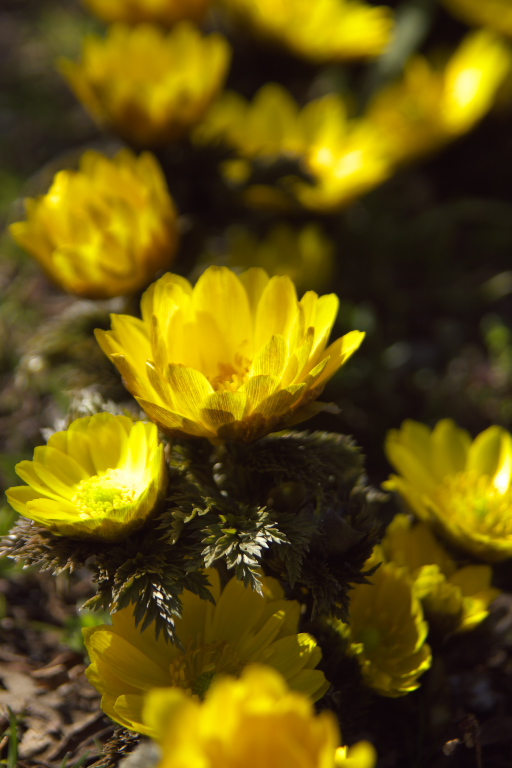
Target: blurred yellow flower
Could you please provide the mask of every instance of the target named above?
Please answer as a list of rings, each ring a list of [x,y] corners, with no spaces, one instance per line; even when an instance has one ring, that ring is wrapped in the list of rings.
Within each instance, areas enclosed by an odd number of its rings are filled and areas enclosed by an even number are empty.
[[[296,179],[291,186],[293,193],[304,207],[319,212],[334,211],[348,204],[388,179],[394,171],[386,146],[379,131],[370,120],[361,119],[348,122],[344,126],[340,123],[338,136],[332,133],[317,138],[309,147],[304,160],[304,166],[313,175],[314,183],[310,184]]]
[[[431,649],[425,642],[429,628],[424,618],[421,604],[416,596],[406,570],[390,562],[382,564],[370,578],[371,584],[357,584],[352,593],[350,607],[350,625],[334,621],[334,625],[349,642],[349,653],[358,659],[365,682],[383,696],[394,697],[405,695],[419,687],[418,679],[431,665]],[[380,547],[376,547],[371,557],[365,565],[365,569],[385,560]]]
[[[160,167],[152,154],[146,152],[137,157],[128,150],[122,150],[112,160],[92,150],[81,156],[79,171],[64,170],[57,173],[47,194],[38,198],[25,200],[28,220],[11,224],[10,231],[16,242],[34,256],[52,279],[69,293],[92,299],[107,298],[127,294],[146,287],[158,271],[170,267],[177,245],[177,214]]]
[[[300,611],[299,602],[286,600],[278,581],[263,577],[263,597],[233,577],[221,591],[219,574],[212,568],[208,572],[216,605],[187,591],[183,593],[183,617],[176,620],[176,631],[184,650],[168,642],[161,636],[156,640],[154,624],[142,632],[136,627],[131,606],[112,615],[112,626],[104,625],[82,631],[91,662],[86,674],[89,679],[102,694],[102,708],[112,719],[130,729],[149,735],[154,735],[154,727],[143,723],[142,711],[144,694],[154,687],[175,686],[184,690],[187,695],[202,698],[217,675],[224,674],[238,675],[249,662],[266,664],[280,671],[293,689],[318,701],[330,686],[322,672],[315,669],[321,658],[321,652],[312,636],[304,633],[297,634]]]
[[[261,267],[270,275],[288,275],[298,288],[320,290],[329,283],[334,269],[334,245],[317,224],[309,224],[298,230],[286,223],[282,222],[275,225],[263,238],[259,239],[251,232],[243,227],[234,225],[227,230],[225,248],[221,253],[225,258],[226,265],[233,268],[240,267]],[[208,263],[212,263],[213,253],[207,252]]]
[[[119,23],[111,25],[105,39],[94,36],[85,38],[81,63],[61,59],[60,68],[77,96],[94,118],[130,143],[140,146],[153,146],[180,139],[201,119],[222,86],[230,60],[230,48],[226,40],[218,33],[204,37],[190,22],[182,21],[167,33],[156,26],[145,24],[130,27]]]
[[[369,742],[361,742],[348,750],[344,747],[336,749],[341,737],[335,716],[327,709],[317,715],[310,701],[304,696],[289,689],[284,678],[275,670],[265,666],[249,665],[238,679],[223,677],[214,682],[202,702],[192,699],[177,688],[154,690],[147,694],[144,702],[143,717],[162,749],[162,756],[157,768],[250,768],[289,768],[296,766],[307,768],[372,768],[376,762],[376,752]]]
[[[409,420],[404,422],[400,430],[390,430],[386,440],[386,453],[389,460],[401,475],[392,475],[384,485],[389,490],[396,490],[420,519],[432,525],[455,544],[482,559],[492,562],[512,557],[512,435],[501,427],[493,426],[482,432],[473,442],[467,432],[457,427],[451,419],[439,421],[433,431],[423,424]]]
[[[47,445],[35,448],[33,461],[23,461],[16,465],[16,473],[29,485],[10,488],[5,494],[15,510],[58,534],[79,538],[116,540],[132,532],[143,524],[165,493],[167,485],[167,473],[163,450],[154,423],[134,422],[126,416],[101,413],[96,415],[75,420],[67,430],[53,433]]]
[[[357,0],[265,0],[224,0],[224,5],[262,36],[288,48],[297,55],[317,63],[379,56],[389,43],[393,29],[393,17],[390,9],[384,6],[369,6]]]
[[[322,131],[325,121],[329,120],[333,128],[338,118],[344,119],[345,111],[344,104],[340,97],[332,95],[310,102],[302,110],[287,89],[277,83],[266,83],[256,94],[251,103],[236,92],[225,91],[212,106],[205,118],[195,131],[193,137],[196,142],[201,144],[222,141],[236,149],[242,157],[253,158],[275,159],[279,156],[300,157],[304,154],[312,138],[318,131]]]
[[[386,87],[376,94],[366,110],[366,118],[381,135],[381,144],[386,147],[393,162],[403,162],[422,154],[437,149],[445,143],[470,130],[491,108],[497,91],[504,81],[511,68],[511,54],[504,41],[486,29],[467,36],[442,69],[434,68],[424,57],[414,57],[408,63],[402,80]]]
[[[486,565],[469,565],[458,569],[456,563],[434,537],[428,525],[421,522],[413,526],[411,520],[407,515],[398,514],[388,527],[382,543],[382,549],[388,561],[392,561],[397,565],[406,567],[413,582],[416,596],[422,601],[424,609],[429,617],[438,615],[447,631],[462,631],[471,629],[485,619],[489,612],[489,606],[501,591],[491,586],[492,568]]]
[[[88,8],[100,18],[109,23],[116,22],[125,22],[131,24],[139,24],[144,22],[159,23],[169,27],[179,21],[187,19],[199,22],[203,19],[211,3],[211,0],[84,0]]]
[[[294,285],[287,276],[270,278],[263,270],[255,268],[238,275],[224,267],[209,267],[193,288],[185,278],[168,273],[146,290],[141,303],[142,319],[121,315],[112,315],[112,331],[97,330],[96,335],[101,347],[122,373],[125,384],[151,418],[167,433],[203,436],[213,440],[233,439],[248,442],[302,420],[325,408],[325,404],[315,402],[327,382],[361,344],[364,334],[354,330],[327,346],[340,301],[333,293],[320,297],[310,290],[298,301]]]
[[[348,117],[345,102],[339,95],[331,94],[312,101],[301,108],[286,89],[270,82],[260,89],[251,103],[236,93],[226,92],[214,104],[203,122],[196,130],[193,138],[198,144],[222,141],[231,146],[244,158],[271,163],[282,157],[296,160],[305,172],[313,177],[311,184],[293,177],[286,178],[286,189],[304,206],[316,211],[336,210],[387,179],[393,173],[388,149],[379,132],[369,120],[353,120]],[[237,182],[250,172],[250,168],[240,168],[240,160],[228,162],[225,166],[228,177]],[[272,204],[272,190],[268,188],[268,198]]]
[[[508,36],[512,36],[512,1],[510,0],[477,0],[442,0],[443,4],[456,16],[469,24],[479,26],[484,26]]]

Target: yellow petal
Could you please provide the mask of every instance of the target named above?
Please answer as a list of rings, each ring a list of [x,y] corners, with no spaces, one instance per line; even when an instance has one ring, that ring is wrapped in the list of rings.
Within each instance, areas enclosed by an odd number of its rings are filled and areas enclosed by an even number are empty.
[[[229,269],[225,267],[209,267],[199,279],[194,289],[193,296],[193,303],[198,320],[206,328],[211,321],[216,325],[226,350],[226,354],[222,355],[216,359],[231,360],[236,352],[245,346],[252,347],[252,321],[247,293],[239,278]]]
[[[310,699],[315,702],[322,698],[330,687],[329,681],[325,679],[324,674],[319,670],[309,668],[305,668],[290,677],[289,682],[290,688],[305,694]]]
[[[36,499],[40,498],[40,493],[31,487],[29,486],[15,486],[6,490],[5,494],[8,501],[15,511],[16,511],[23,515],[27,516],[27,503]]]
[[[245,392],[229,392],[215,392],[205,398],[200,409],[200,416],[202,421],[210,429],[215,432],[220,427],[233,421],[238,421],[242,420],[244,415],[247,401],[247,396]]]
[[[305,667],[306,663],[316,644],[312,645],[312,637],[303,633],[301,634],[282,638],[273,643],[271,647],[264,648],[254,657],[253,661],[271,665],[280,671],[291,683],[293,676]]]
[[[123,693],[114,700],[110,696],[102,698],[101,707],[108,716],[128,729],[148,736],[152,736],[152,731],[143,723],[142,712],[144,699],[144,695],[130,694]]]
[[[257,409],[258,404],[275,392],[280,386],[281,382],[279,378],[275,376],[252,376],[247,382],[244,387],[247,398],[248,407],[248,411],[251,412]]]
[[[479,475],[487,475],[492,478],[497,470],[499,463],[502,447],[502,441],[506,432],[503,428],[496,426],[492,426],[477,436],[471,445],[469,449],[467,464],[467,469]]]
[[[329,357],[329,361],[318,383],[320,385],[328,381],[336,372],[352,355],[360,346],[366,334],[359,331],[352,331],[342,337],[331,344],[322,354],[322,359]]]
[[[247,587],[235,577],[228,582],[221,594],[215,609],[213,620],[205,635],[205,642],[219,641],[234,642],[251,633],[265,607],[265,601],[257,592]]]
[[[27,517],[51,529],[64,532],[64,528],[61,524],[68,522],[71,526],[77,522],[77,513],[75,505],[70,502],[63,499],[38,498],[36,499],[27,501],[27,506],[26,511],[22,513]],[[87,521],[81,521],[87,526]],[[70,529],[66,527],[66,533]],[[90,524],[94,524],[93,520]]]
[[[287,341],[281,336],[273,335],[261,350],[255,356],[248,376],[256,376],[265,375],[277,377],[281,377],[283,371],[288,361],[289,354]]]
[[[167,380],[174,393],[174,399],[176,411],[185,417],[194,420],[200,420],[200,412],[204,400],[214,392],[213,388],[204,375],[198,371],[179,365],[173,364],[169,364],[167,371]]]
[[[297,297],[294,285],[288,276],[271,278],[262,294],[257,308],[255,330],[255,350],[263,347],[273,335],[280,335],[287,338],[291,330],[297,314]]]
[[[101,655],[102,661],[119,679],[142,691],[150,690],[161,685],[166,682],[170,683],[170,676],[167,669],[162,667],[155,661],[108,627],[100,627],[88,637],[88,646],[95,652]]]
[[[63,498],[61,493],[44,482],[35,471],[34,466],[32,461],[25,460],[17,464],[15,468],[16,472],[20,478],[37,491],[40,496],[52,498],[59,500]]]
[[[252,268],[242,273],[239,278],[246,291],[249,303],[251,314],[253,318],[255,318],[258,305],[261,297],[270,279],[267,273],[262,268]]]
[[[468,456],[468,451],[471,445],[471,438],[469,434],[457,427],[452,419],[445,419],[438,422],[431,435],[432,446],[431,451],[432,463],[437,477],[441,480],[448,475],[454,475],[465,470]]]
[[[306,390],[306,384],[292,385],[271,395],[256,406],[255,405],[254,413],[262,414],[265,418],[270,420],[275,419],[279,420],[287,415],[292,407],[300,400]]]
[[[65,487],[67,492],[70,486],[77,484],[87,476],[85,469],[70,456],[54,448],[49,444],[46,446],[39,446],[34,449],[34,468],[37,473],[49,487],[60,488]],[[52,477],[51,484],[47,478],[51,476]]]
[[[169,724],[174,721],[177,714],[182,711],[183,706],[198,707],[196,703],[187,698],[185,692],[178,688],[163,688],[152,690],[144,700],[143,713],[143,719],[145,723],[151,723],[154,736],[158,741],[162,741],[167,735],[169,730]]]
[[[142,398],[136,398],[137,402],[150,418],[158,424],[162,429],[170,434],[184,433],[195,436],[214,437],[214,433],[210,432],[206,426],[200,422],[189,419],[177,413]]]
[[[172,273],[166,273],[146,290],[141,299],[141,312],[143,321],[149,325],[153,314],[160,316],[165,317],[175,304],[178,306],[182,303],[185,296],[191,297],[193,289],[189,281],[185,278],[179,275]]]

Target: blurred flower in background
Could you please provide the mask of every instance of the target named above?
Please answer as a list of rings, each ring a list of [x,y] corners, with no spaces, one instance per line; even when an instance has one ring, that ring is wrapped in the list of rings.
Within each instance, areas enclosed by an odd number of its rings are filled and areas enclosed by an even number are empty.
[[[299,765],[304,768],[373,768],[376,762],[376,751],[369,742],[360,742],[351,748],[339,747],[340,735],[335,715],[326,710],[317,715],[309,700],[299,693],[289,690],[285,679],[275,670],[265,666],[249,665],[239,679],[224,677],[213,683],[203,702],[191,699],[178,689],[157,689],[146,695],[142,716],[162,749],[162,758],[157,768],[238,768],[242,766],[265,766],[269,768],[280,768]]]
[[[172,25],[179,21],[187,19],[198,22],[202,20],[211,4],[211,0],[84,0],[87,7],[100,18],[109,23],[120,21],[131,24],[137,24],[145,22],[158,23],[168,26]]]
[[[11,224],[10,231],[17,243],[34,256],[54,282],[70,293],[87,298],[101,299],[128,294],[146,287],[158,271],[169,267],[173,261],[177,245],[177,214],[162,172],[154,156],[146,152],[137,157],[128,150],[122,150],[112,159],[92,150],[82,154],[78,171],[64,170],[57,173],[47,195],[26,200],[27,220]]]
[[[442,0],[442,3],[458,18],[471,25],[480,26],[484,26],[504,34],[508,36],[512,36],[512,4],[511,0],[472,0]]]
[[[309,102],[302,109],[288,91],[278,84],[268,83],[259,90],[252,101],[248,102],[238,94],[228,91],[218,99],[194,134],[194,140],[200,144],[221,142],[234,147],[241,156],[250,160],[271,164],[282,158],[296,160],[311,181],[303,181],[293,176],[283,179],[282,185],[292,199],[298,199],[303,206],[320,212],[338,209],[387,179],[393,172],[388,149],[379,132],[369,120],[350,119],[345,101],[339,94],[331,94]],[[226,175],[236,181],[240,181],[240,162],[228,160],[224,165]],[[267,187],[268,203],[272,208],[277,190]],[[246,167],[246,176],[250,176],[250,163]]]
[[[142,320],[122,315],[112,315],[112,331],[96,330],[99,344],[122,374],[126,386],[150,416],[166,433],[202,436],[215,440],[232,439],[247,442],[305,419],[325,408],[325,404],[315,402],[327,382],[361,344],[365,334],[354,330],[327,346],[340,301],[334,294],[320,296],[309,290],[299,302],[294,285],[288,277],[269,277],[263,270],[254,268],[238,276],[226,267],[211,267],[201,276],[194,289],[186,279],[174,274],[166,274],[146,291],[141,302]]]
[[[387,560],[406,567],[413,582],[416,596],[421,600],[430,624],[437,619],[445,632],[462,631],[471,629],[485,619],[489,613],[489,606],[500,593],[498,589],[492,587],[492,568],[487,565],[469,565],[459,568],[449,554],[435,538],[426,523],[417,523],[415,526],[407,515],[399,514],[393,520],[386,530],[386,534],[382,542],[382,550]]]
[[[298,179],[291,181],[290,187],[294,195],[304,207],[317,212],[333,212],[347,205],[388,179],[394,172],[385,143],[377,126],[372,124],[371,120],[362,119],[347,121],[344,125],[340,123],[338,135],[318,135],[308,148],[304,162],[305,167],[310,171],[313,177],[313,184]]]
[[[386,456],[400,474],[391,476],[384,486],[389,490],[396,490],[421,520],[429,523],[456,545],[481,559],[493,562],[512,557],[512,435],[501,427],[493,426],[481,433],[472,441],[470,435],[449,419],[443,419],[431,431],[426,425],[410,420],[405,421],[399,430],[390,430],[386,442]]]
[[[270,275],[288,275],[295,284],[299,292],[309,289],[319,291],[329,284],[334,270],[334,245],[318,224],[310,224],[298,229],[284,222],[280,222],[272,227],[265,237],[259,238],[249,230],[241,226],[233,225],[226,232],[217,253],[210,250],[204,254],[203,261],[209,264],[220,259],[225,265],[232,268],[241,267],[248,268],[252,266],[262,268]]]
[[[103,413],[74,420],[67,430],[52,434],[47,445],[35,448],[33,461],[23,461],[16,465],[16,473],[29,485],[10,488],[6,493],[9,502],[17,512],[57,533],[73,537],[113,540],[122,538],[141,526],[164,495],[167,487],[167,472],[162,445],[158,440],[158,433],[155,425],[145,422],[134,422],[126,416]]]
[[[156,639],[154,623],[142,632],[137,628],[132,606],[112,614],[112,626],[104,625],[84,630],[85,643],[91,660],[87,673],[89,679],[102,694],[102,709],[113,719],[128,728],[152,736],[154,726],[144,724],[142,714],[144,694],[153,688],[172,686],[182,689],[186,695],[202,699],[216,677],[223,674],[239,675],[247,664],[253,662],[264,663],[280,671],[292,689],[315,701],[321,698],[329,686],[322,672],[315,669],[321,658],[320,650],[311,634],[297,633],[301,604],[284,599],[284,592],[276,580],[264,577],[262,581],[263,596],[234,577],[221,589],[218,572],[209,568],[208,575],[215,604],[185,590],[182,597],[183,607],[182,618],[176,619],[176,632],[184,648],[170,643],[162,636]]]
[[[393,29],[393,17],[390,9],[384,6],[372,7],[356,0],[264,0],[224,0],[224,5],[257,33],[286,47],[297,55],[317,63],[375,57],[380,55],[389,43]]]
[[[77,63],[64,59],[60,61],[60,69],[79,99],[98,122],[136,146],[154,146],[181,139],[200,120],[223,85],[230,59],[230,48],[226,40],[219,34],[204,35],[189,22],[182,21],[169,32],[162,31],[159,27],[147,24],[137,25],[133,28],[119,23],[109,27],[106,38],[88,36],[84,42],[81,61]]]
[[[375,95],[366,109],[365,116],[379,134],[383,149],[394,163],[406,162],[424,153],[436,150],[445,143],[469,131],[492,107],[498,90],[511,70],[512,56],[508,47],[502,39],[488,31],[483,30],[468,35],[457,48],[443,68],[436,68],[423,57],[415,56],[407,62],[402,80],[385,87]]]
[[[402,696],[418,688],[420,684],[418,679],[431,665],[432,660],[430,647],[425,642],[429,628],[424,618],[421,604],[416,596],[406,570],[390,562],[381,564],[369,578],[369,584],[357,584],[352,591],[349,614],[350,624],[334,621],[334,627],[349,641],[348,652],[357,658],[365,683],[383,696],[394,697]],[[384,560],[380,547],[376,547],[371,557],[365,565],[366,569],[376,566]]]
[[[194,140],[200,144],[222,142],[236,149],[242,157],[275,159],[279,156],[299,157],[304,154],[312,138],[318,131],[325,130],[323,126],[325,120],[335,123],[339,117],[344,117],[344,106],[340,97],[332,96],[326,97],[329,107],[324,107],[325,100],[312,101],[302,109],[287,89],[276,83],[267,83],[260,88],[250,102],[236,92],[226,91],[217,99],[201,124],[194,133]]]

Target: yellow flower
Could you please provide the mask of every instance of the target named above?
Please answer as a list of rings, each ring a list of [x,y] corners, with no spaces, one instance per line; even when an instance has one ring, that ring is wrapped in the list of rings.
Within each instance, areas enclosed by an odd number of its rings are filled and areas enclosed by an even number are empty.
[[[468,35],[443,68],[437,70],[423,57],[414,57],[408,63],[402,80],[385,88],[377,94],[367,108],[366,117],[380,133],[383,145],[387,145],[390,156],[396,162],[403,162],[427,152],[437,149],[445,143],[470,130],[491,108],[497,91],[510,71],[511,63],[511,54],[504,42],[489,31],[484,30]]]
[[[309,184],[300,180],[294,181],[292,188],[294,194],[303,206],[311,210],[322,212],[334,211],[352,202],[359,197],[385,181],[393,174],[393,168],[387,148],[378,129],[367,119],[348,121],[338,135],[331,133],[318,137],[309,147],[304,160],[304,167],[314,176],[315,184]]]
[[[351,59],[376,57],[383,52],[390,40],[393,27],[393,18],[390,9],[383,6],[373,7],[355,0],[263,0],[225,0],[225,5],[258,33],[288,48],[297,55],[318,63]]]
[[[393,563],[383,563],[370,578],[371,584],[358,584],[352,592],[350,608],[350,625],[335,621],[335,626],[350,642],[349,653],[357,657],[365,682],[383,696],[394,697],[405,695],[419,687],[418,679],[431,665],[431,649],[425,642],[428,632],[428,626],[424,618],[421,604],[415,594],[406,569],[398,567]],[[376,565],[384,559],[381,549],[377,546],[364,568]]]
[[[16,511],[59,534],[80,538],[116,540],[132,532],[143,524],[165,493],[167,485],[167,474],[162,445],[158,441],[158,433],[154,424],[142,422],[134,422],[126,416],[102,413],[75,420],[67,430],[53,434],[46,445],[35,449],[33,461],[23,461],[16,466],[16,473],[29,485],[10,488],[6,493],[8,500]]]
[[[404,422],[400,430],[391,430],[388,434],[385,448],[388,459],[401,475],[392,475],[384,485],[388,490],[396,490],[420,519],[431,524],[452,542],[482,559],[492,562],[512,557],[512,435],[503,428],[494,426],[484,431],[472,442],[469,434],[456,426],[452,420],[446,419],[439,422],[433,431],[423,424],[409,420]]]
[[[274,226],[265,237],[259,240],[248,230],[239,226],[231,226],[226,233],[226,260],[229,267],[247,267],[255,266],[263,268],[270,275],[288,275],[298,287],[311,288],[317,290],[329,283],[334,267],[334,245],[317,224],[309,224],[298,230],[285,223],[279,223]],[[207,253],[208,263],[212,263],[212,253]]]
[[[322,656],[312,635],[297,633],[300,611],[299,602],[284,600],[284,594],[276,579],[263,578],[263,597],[233,577],[221,591],[218,573],[211,568],[207,573],[211,583],[215,605],[187,591],[183,592],[183,617],[176,622],[176,632],[183,645],[183,651],[163,638],[156,639],[154,624],[141,633],[136,627],[131,607],[112,614],[113,624],[83,630],[87,649],[92,662],[87,671],[88,678],[102,694],[102,709],[113,719],[128,728],[152,736],[153,728],[143,723],[142,712],[144,694],[151,689],[164,686],[175,686],[183,689],[187,694],[202,697],[218,674],[238,675],[249,662],[263,663],[280,670],[292,688],[317,700],[323,696],[329,686],[322,672],[315,669]]]
[[[85,0],[86,4],[92,12],[105,21],[109,23],[122,21],[131,24],[139,24],[145,22],[160,23],[167,26],[171,26],[177,22],[186,19],[201,22],[212,0]]]
[[[117,24],[111,25],[105,39],[94,36],[85,39],[81,63],[65,60],[61,61],[60,68],[78,97],[96,120],[113,130],[129,142],[139,146],[153,146],[180,139],[201,119],[222,86],[230,58],[230,47],[222,35],[214,34],[205,37],[192,25],[184,20],[167,33],[152,25],[144,24],[133,27]]]
[[[57,173],[47,194],[38,198],[26,200],[27,220],[11,224],[10,231],[16,242],[33,255],[52,279],[69,293],[95,299],[123,295],[145,288],[158,271],[169,267],[173,259],[177,243],[177,214],[160,167],[152,154],[144,153],[138,157],[123,149],[112,160],[92,150],[81,156],[79,171],[64,170]]]
[[[196,130],[193,138],[198,143],[223,141],[236,149],[241,156],[269,163],[274,162],[280,157],[294,158],[313,179],[311,184],[291,177],[286,179],[288,192],[305,207],[318,211],[336,210],[387,179],[392,172],[387,145],[381,139],[379,131],[368,120],[349,120],[345,103],[340,96],[332,94],[308,103],[301,109],[288,91],[279,85],[271,83],[260,88],[251,104],[235,92],[227,92],[215,103],[203,122]],[[228,178],[244,180],[247,169],[237,160],[226,164]]]
[[[434,537],[428,525],[421,522],[413,526],[409,516],[401,514],[396,516],[388,527],[382,543],[382,549],[387,559],[400,566],[406,567],[413,582],[416,595],[422,602],[425,610],[429,616],[438,614],[447,625],[448,631],[464,631],[474,627],[486,618],[489,606],[501,591],[491,586],[492,570],[490,566],[482,565],[470,565],[458,569],[456,563]]]
[[[275,83],[266,83],[256,94],[251,103],[236,92],[228,91],[222,94],[209,111],[201,125],[195,130],[193,138],[198,143],[208,143],[218,141],[223,141],[232,146],[244,157],[253,158],[275,159],[281,155],[299,158],[304,154],[311,140],[318,131],[324,131],[323,125],[327,119],[333,124],[340,117],[344,116],[345,108],[341,98],[332,95],[311,102],[301,110],[298,104],[284,87]]]
[[[359,346],[364,336],[360,331],[352,331],[326,347],[338,308],[339,300],[333,293],[320,297],[310,290],[298,301],[294,285],[287,276],[270,278],[262,269],[251,269],[238,276],[226,267],[209,267],[193,289],[187,280],[175,274],[166,274],[146,291],[141,301],[142,319],[121,315],[112,315],[112,331],[97,330],[96,335],[101,347],[122,373],[125,384],[150,417],[167,433],[203,436],[213,440],[231,439],[249,441],[303,420],[325,406],[314,402],[327,382]]]
[[[479,26],[484,26],[509,36],[512,36],[512,4],[511,0],[485,0],[485,3],[480,0],[442,0],[445,6],[456,16],[469,24]]]
[[[374,768],[377,753],[369,742],[361,742],[348,750],[344,746],[336,750],[340,737],[338,724],[332,712],[325,710],[316,716],[313,706],[305,696],[289,689],[284,678],[275,670],[265,666],[249,665],[239,679],[224,677],[214,682],[202,703],[192,699],[178,689],[158,689],[150,692],[144,701],[143,718],[161,746],[162,756],[157,768],[278,768],[343,768]]]

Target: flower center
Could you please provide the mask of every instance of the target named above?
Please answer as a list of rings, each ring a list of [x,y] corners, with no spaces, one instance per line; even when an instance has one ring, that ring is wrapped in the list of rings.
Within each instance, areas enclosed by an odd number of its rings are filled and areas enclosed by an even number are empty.
[[[242,672],[243,665],[238,656],[235,649],[227,642],[215,642],[204,645],[191,642],[185,651],[181,653],[171,664],[169,670],[171,678],[171,685],[182,688],[190,695],[203,698],[215,676],[221,673],[238,676]]]
[[[445,478],[444,483],[437,489],[435,500],[455,522],[486,534],[492,533],[493,536],[510,536],[512,532],[512,488],[502,488],[487,475],[482,476],[472,472],[462,472],[454,476]]]
[[[251,362],[248,358],[238,353],[235,356],[234,364],[218,363],[218,370],[219,372],[217,376],[211,377],[209,379],[212,386],[216,391],[226,391],[235,392],[245,383],[251,366]]]
[[[76,487],[72,502],[76,507],[80,518],[101,517],[115,510],[122,511],[131,506],[139,495],[139,490],[134,481],[133,475],[129,475],[124,469],[110,469],[103,473],[82,480]]]

